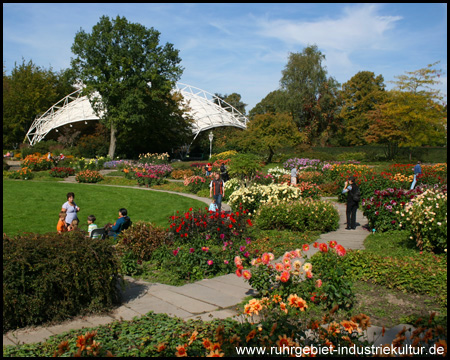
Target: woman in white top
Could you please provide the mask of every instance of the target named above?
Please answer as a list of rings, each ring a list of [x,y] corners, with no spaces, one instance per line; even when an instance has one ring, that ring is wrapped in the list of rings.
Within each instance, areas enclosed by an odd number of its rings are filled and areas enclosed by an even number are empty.
[[[77,214],[80,210],[80,208],[75,204],[74,199],[75,196],[73,192],[69,192],[67,195],[67,202],[65,202],[62,206],[62,207],[61,211],[67,213],[66,218],[65,220],[68,226],[71,225],[71,224],[74,219],[78,219]]]

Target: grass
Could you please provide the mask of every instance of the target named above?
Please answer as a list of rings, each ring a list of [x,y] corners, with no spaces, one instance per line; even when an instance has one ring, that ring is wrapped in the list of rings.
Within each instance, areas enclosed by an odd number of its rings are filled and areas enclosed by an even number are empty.
[[[51,231],[55,231],[59,213],[63,204],[67,199],[65,195],[69,192],[75,192],[75,202],[81,209],[78,214],[81,229],[87,230],[87,216],[92,214],[96,216],[98,226],[102,226],[109,222],[114,223],[118,216],[118,210],[123,207],[127,209],[133,223],[139,220],[151,222],[159,226],[168,227],[167,217],[178,211],[185,211],[191,207],[198,208],[206,206],[203,202],[173,194],[149,191],[138,188],[134,189],[94,184],[85,184],[58,182],[20,181],[4,179],[3,184],[3,232],[9,235],[15,235],[21,232],[45,233]]]

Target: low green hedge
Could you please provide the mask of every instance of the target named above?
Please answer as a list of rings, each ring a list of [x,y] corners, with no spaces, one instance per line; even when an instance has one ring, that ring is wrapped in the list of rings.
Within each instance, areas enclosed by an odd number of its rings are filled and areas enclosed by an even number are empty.
[[[83,313],[103,311],[120,301],[120,290],[117,286],[120,265],[114,249],[104,241],[89,239],[82,233],[77,231],[62,234],[54,233],[40,234],[26,233],[13,237],[3,236],[3,332],[26,326],[41,324],[48,321],[60,321]]]

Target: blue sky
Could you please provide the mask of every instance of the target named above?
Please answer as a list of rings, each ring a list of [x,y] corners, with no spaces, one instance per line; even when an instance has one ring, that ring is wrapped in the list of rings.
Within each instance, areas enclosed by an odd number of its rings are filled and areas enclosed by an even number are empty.
[[[271,3],[255,4],[196,4],[192,3],[180,4],[97,4],[87,3],[41,4],[31,3],[23,4],[3,3],[3,65],[8,75],[16,62],[20,64],[22,58],[44,68],[52,67],[56,71],[70,66],[71,48],[76,32],[82,29],[89,33],[103,14],[115,19],[117,15],[125,17],[129,21],[152,27],[161,33],[160,44],[171,43],[179,50],[184,72],[179,81],[212,93],[229,94],[235,92],[240,94],[248,112],[270,92],[277,89],[290,52],[301,52],[306,46],[315,44],[326,57],[324,64],[330,76],[343,84],[360,71],[369,71],[383,75],[388,89],[393,87],[388,82],[407,71],[413,71],[424,67],[428,64],[440,61],[438,67],[444,71],[439,88],[447,95],[447,5],[442,3],[380,4],[275,4]]]

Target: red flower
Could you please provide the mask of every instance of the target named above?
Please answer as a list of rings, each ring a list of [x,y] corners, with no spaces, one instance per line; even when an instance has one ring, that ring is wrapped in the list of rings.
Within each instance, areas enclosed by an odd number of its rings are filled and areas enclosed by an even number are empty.
[[[250,219],[247,219],[247,222],[249,226],[253,226],[253,225]]]
[[[326,244],[325,243],[321,243],[320,245],[319,243],[319,250],[322,252],[328,252],[328,248]]]

